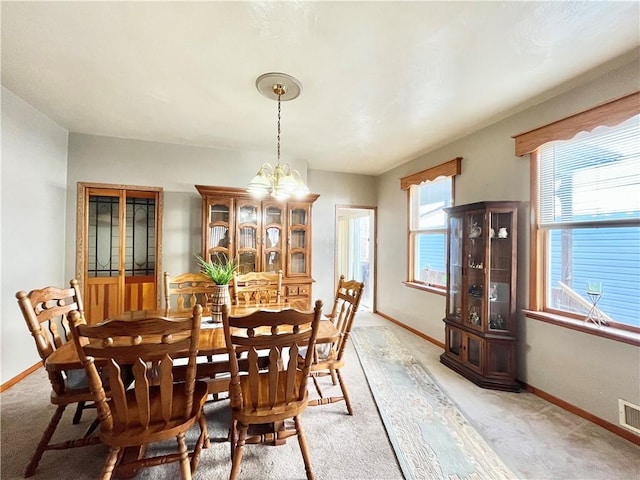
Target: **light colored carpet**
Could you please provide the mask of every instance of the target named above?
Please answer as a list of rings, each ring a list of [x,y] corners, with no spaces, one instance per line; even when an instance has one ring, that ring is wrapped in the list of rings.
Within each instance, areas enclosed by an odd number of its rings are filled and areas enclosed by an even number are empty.
[[[640,480],[640,448],[594,424],[526,392],[515,393],[481,389],[439,362],[440,348],[374,314],[362,311],[355,320],[358,327],[382,325],[391,330],[400,342],[431,375],[474,428],[499,456],[519,480]],[[353,346],[349,343],[344,371],[355,415],[348,416],[343,403],[308,408],[303,415],[313,467],[318,480],[399,480],[403,477]],[[49,402],[50,383],[41,369],[0,395],[0,480],[19,480],[41,434],[55,409]],[[250,480],[305,479],[303,463],[296,440],[291,438],[286,445],[279,447],[247,446],[240,478]],[[106,447],[99,446],[45,453],[33,478],[45,480],[85,480],[97,478],[107,453]],[[218,480],[228,478],[230,467],[228,443],[213,443],[210,449],[204,451],[195,479]],[[223,401],[205,405],[211,437],[225,437],[228,423],[227,402]],[[71,425],[73,410],[64,413],[56,438],[61,440],[81,435],[92,420],[92,411],[85,412],[81,425]],[[178,473],[174,465],[144,470],[137,479],[176,479]]]
[[[355,414],[349,417],[343,402],[330,405],[307,408],[301,417],[306,433],[313,467],[317,478],[327,480],[402,479],[402,475],[354,351],[350,347],[347,352],[347,366],[344,370]],[[49,402],[50,385],[43,370],[42,368],[0,395],[1,423],[1,450],[0,479],[5,480],[19,480],[41,434],[44,430],[54,409]],[[247,445],[245,449],[240,480],[285,480],[306,478],[303,462],[297,440],[293,436],[284,446]],[[76,449],[45,452],[33,480],[86,480],[98,478],[107,453],[107,447],[98,445]],[[208,402],[205,406],[210,436],[214,441],[209,449],[204,450],[195,478],[211,480],[227,479],[231,468],[229,442],[221,442],[226,436],[229,423],[228,400]],[[95,414],[90,410],[85,412],[80,425],[71,425],[74,409],[67,408],[54,438],[63,440],[82,435]],[[144,469],[135,479],[173,480],[179,478],[177,464]],[[327,378],[321,379],[324,394],[336,395],[340,392]],[[156,445],[148,450],[150,454],[163,446]],[[190,436],[193,445],[197,432],[197,427]],[[310,395],[316,393],[310,383]]]
[[[402,344],[392,330],[385,326],[355,327],[351,336],[370,387],[406,480],[431,479],[438,480],[457,479],[515,479],[514,475],[479,434],[442,390],[429,373]]]

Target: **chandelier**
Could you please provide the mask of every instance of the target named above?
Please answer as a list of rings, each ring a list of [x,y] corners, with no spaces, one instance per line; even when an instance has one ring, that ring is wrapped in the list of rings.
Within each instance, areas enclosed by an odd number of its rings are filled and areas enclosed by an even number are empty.
[[[302,86],[300,82],[292,76],[282,73],[272,73],[261,74],[256,81],[256,87],[261,94],[270,99],[277,100],[278,104],[277,113],[277,162],[274,167],[268,163],[263,163],[256,175],[247,186],[247,191],[257,198],[263,198],[269,194],[278,200],[282,201],[292,196],[302,197],[309,193],[309,189],[304,182],[298,170],[291,169],[288,163],[281,165],[280,158],[281,112],[281,101],[293,100],[299,96]]]

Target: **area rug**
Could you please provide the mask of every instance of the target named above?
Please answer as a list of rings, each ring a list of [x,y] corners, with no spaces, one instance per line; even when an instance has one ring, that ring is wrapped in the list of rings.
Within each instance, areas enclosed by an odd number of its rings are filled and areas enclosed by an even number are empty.
[[[390,440],[406,480],[431,479],[462,480],[499,480],[516,478],[438,385],[424,366],[413,357],[391,330],[384,326],[354,327],[351,337]]]

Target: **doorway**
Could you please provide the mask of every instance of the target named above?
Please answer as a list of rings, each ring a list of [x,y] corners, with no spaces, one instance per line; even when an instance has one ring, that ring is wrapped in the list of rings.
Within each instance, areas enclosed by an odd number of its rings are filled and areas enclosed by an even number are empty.
[[[337,205],[336,210],[336,259],[335,270],[337,279],[340,275],[344,275],[346,279],[354,279],[365,284],[361,301],[360,308],[375,312],[376,234],[376,207],[348,206]]]
[[[81,285],[88,322],[94,324],[125,311],[157,308],[159,304],[160,266],[162,246],[162,189],[157,187],[144,187],[81,183],[78,186],[76,277]]]

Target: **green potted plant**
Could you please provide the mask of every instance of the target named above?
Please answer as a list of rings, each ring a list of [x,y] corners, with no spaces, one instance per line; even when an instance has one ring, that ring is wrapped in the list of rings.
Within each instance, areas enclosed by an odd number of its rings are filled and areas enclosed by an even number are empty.
[[[202,273],[209,277],[216,285],[228,285],[231,281],[236,268],[236,266],[233,260],[229,260],[224,254],[216,254],[215,260],[206,260],[196,253],[196,256]]]
[[[216,286],[211,296],[211,313],[213,322],[222,322],[222,306],[225,305],[231,306],[231,301],[229,291],[229,285],[236,269],[236,265],[233,260],[229,259],[223,254],[216,254],[214,259],[206,260],[196,253],[196,256],[202,273],[209,277]]]

